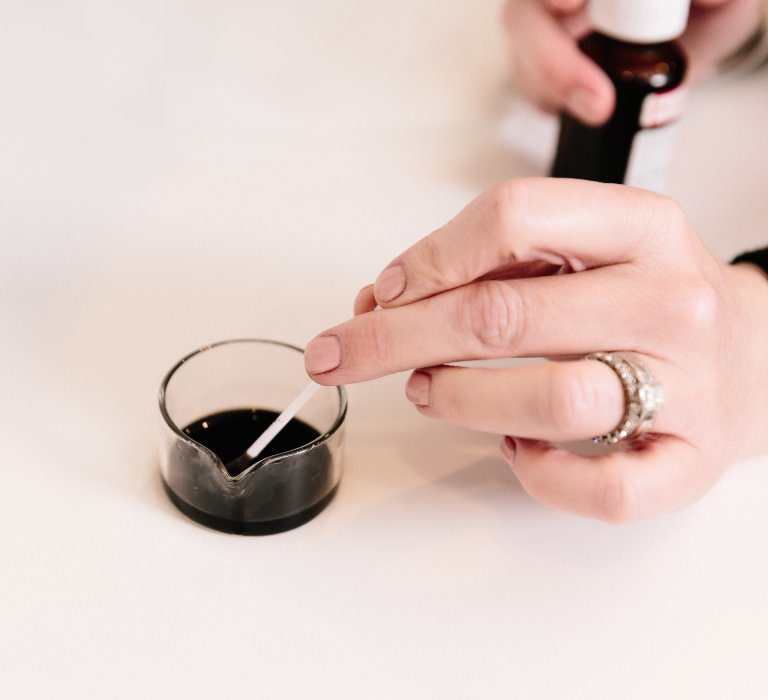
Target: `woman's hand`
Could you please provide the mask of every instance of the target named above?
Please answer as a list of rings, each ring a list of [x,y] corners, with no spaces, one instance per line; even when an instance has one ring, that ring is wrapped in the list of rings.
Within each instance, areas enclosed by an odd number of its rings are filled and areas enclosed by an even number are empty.
[[[305,358],[308,372],[322,385],[357,382],[416,367],[405,392],[423,415],[452,424],[503,434],[502,451],[527,492],[547,505],[611,521],[621,521],[672,510],[694,501],[709,489],[732,459],[766,448],[768,438],[768,281],[753,266],[722,266],[703,248],[679,207],[670,200],[639,189],[574,180],[534,179],[505,182],[482,195],[451,221],[397,257],[355,301],[356,317],[321,334],[308,345]],[[600,349],[636,352],[665,390],[666,402],[655,422],[653,439],[624,443],[626,449],[592,457],[580,456],[550,444],[582,439],[614,429],[625,411],[622,386],[614,372],[601,361],[574,359]],[[467,368],[443,365],[454,361],[531,356],[562,360],[504,369]]]
[[[543,109],[555,112],[564,109],[586,123],[595,125],[603,123],[613,113],[614,89],[609,79],[596,64],[578,49],[575,38],[587,32],[588,24],[585,10],[586,0],[507,0],[503,15],[504,24],[510,37],[514,76],[517,84],[524,96]],[[719,62],[736,50],[756,28],[761,16],[762,0],[694,0],[687,31],[681,39],[690,59],[689,79],[695,80],[712,72]]]

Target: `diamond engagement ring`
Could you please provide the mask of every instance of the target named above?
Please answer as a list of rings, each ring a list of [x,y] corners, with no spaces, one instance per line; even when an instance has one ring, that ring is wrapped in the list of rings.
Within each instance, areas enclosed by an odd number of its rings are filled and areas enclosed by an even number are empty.
[[[637,357],[626,353],[604,352],[596,352],[585,356],[585,358],[602,362],[611,368],[622,383],[625,399],[625,411],[619,425],[609,433],[593,437],[592,441],[597,444],[614,444],[634,437],[641,431],[649,430],[658,411],[662,407],[664,399],[663,390],[660,384],[656,383],[649,371]]]

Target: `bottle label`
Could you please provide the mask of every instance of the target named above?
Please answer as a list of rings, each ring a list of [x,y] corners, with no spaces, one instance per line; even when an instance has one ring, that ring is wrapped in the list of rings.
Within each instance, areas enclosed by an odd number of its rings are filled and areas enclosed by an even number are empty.
[[[681,116],[687,93],[687,87],[683,86],[666,92],[649,94],[644,100],[640,111],[639,128],[656,128],[670,123],[676,120]]]
[[[634,136],[624,180],[625,184],[661,193],[665,190],[667,168],[669,163],[677,124],[672,123],[662,127],[642,129]]]
[[[676,127],[676,120],[680,117],[687,92],[684,86],[667,92],[648,95],[645,99],[640,112],[639,123],[640,128],[633,140],[624,180],[625,184],[658,192],[663,192],[665,188],[666,172],[670,160]]]

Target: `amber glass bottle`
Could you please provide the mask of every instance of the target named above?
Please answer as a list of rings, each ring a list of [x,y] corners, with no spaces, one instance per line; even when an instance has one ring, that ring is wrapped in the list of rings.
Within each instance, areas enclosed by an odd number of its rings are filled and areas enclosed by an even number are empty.
[[[595,31],[581,40],[580,48],[601,67],[613,82],[616,92],[616,107],[608,122],[599,127],[591,127],[566,114],[561,115],[560,132],[552,175],[556,177],[571,177],[604,182],[623,183],[654,190],[662,189],[675,123],[682,110],[686,64],[685,54],[675,39],[685,29],[689,0],[591,0],[589,11]]]

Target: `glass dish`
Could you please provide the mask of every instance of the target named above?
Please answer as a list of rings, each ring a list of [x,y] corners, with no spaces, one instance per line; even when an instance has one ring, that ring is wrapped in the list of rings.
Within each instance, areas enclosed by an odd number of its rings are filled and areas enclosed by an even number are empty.
[[[241,339],[221,342],[204,347],[186,356],[169,371],[160,386],[159,403],[161,418],[160,469],[165,489],[172,502],[186,515],[207,527],[238,534],[270,534],[294,528],[312,519],[328,505],[337,490],[342,468],[343,426],[347,408],[347,396],[343,387],[323,387],[296,415],[307,429],[296,434],[308,441],[272,455],[268,451],[242,472],[230,473],[221,456],[189,434],[196,435],[193,426],[209,427],[205,418],[236,412],[253,411],[254,420],[266,410],[278,414],[307,385],[302,349],[272,340]]]

